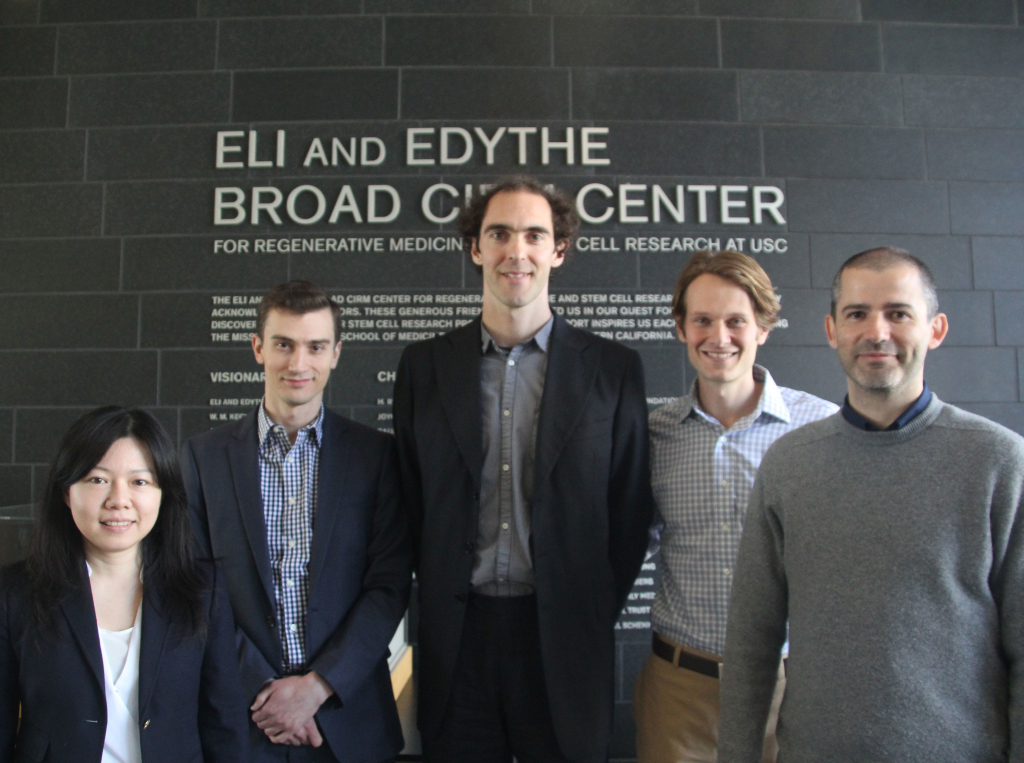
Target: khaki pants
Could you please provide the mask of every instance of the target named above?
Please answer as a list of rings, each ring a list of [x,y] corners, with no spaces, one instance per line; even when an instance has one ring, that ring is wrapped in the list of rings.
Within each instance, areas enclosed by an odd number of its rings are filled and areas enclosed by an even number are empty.
[[[637,763],[716,763],[718,738],[720,696],[718,679],[679,667],[651,653],[636,681],[633,704],[637,730]],[[785,685],[784,669],[780,663],[779,675],[766,728],[763,763],[774,763],[778,750],[774,733]],[[673,644],[677,648],[708,659],[721,661],[717,656]]]

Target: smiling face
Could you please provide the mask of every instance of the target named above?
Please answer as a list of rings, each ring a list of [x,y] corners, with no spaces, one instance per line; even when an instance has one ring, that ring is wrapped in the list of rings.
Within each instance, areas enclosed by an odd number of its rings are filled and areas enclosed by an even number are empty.
[[[677,333],[681,341],[687,344],[688,357],[697,372],[700,386],[708,385],[721,386],[736,383],[753,384],[752,370],[756,355],[757,346],[765,344],[769,331],[758,326],[752,302],[746,291],[732,282],[716,275],[705,273],[692,281],[686,289],[685,296],[686,313],[677,323]]]
[[[564,260],[564,242],[555,242],[551,207],[543,196],[523,191],[498,193],[490,200],[481,225],[480,237],[473,240],[472,260],[483,268],[485,306],[491,309],[512,311],[529,307],[547,310],[550,269],[560,266]]]
[[[148,449],[137,440],[129,438],[120,438],[113,443],[100,461],[80,480],[69,487],[65,493],[65,501],[71,511],[73,519],[83,538],[87,557],[137,551],[138,545],[154,527],[159,513],[162,491],[156,480],[153,464]]]
[[[924,364],[927,351],[941,345],[948,328],[946,316],[940,313],[930,318],[919,271],[911,265],[899,265],[879,270],[852,267],[843,272],[835,319],[830,314],[826,319],[826,332],[830,345],[837,350],[840,362],[847,375],[851,401],[856,394],[864,393],[913,401],[922,392]]]
[[[336,367],[340,354],[341,342],[334,342],[334,321],[329,307],[321,310],[300,314],[271,309],[267,315],[262,337],[253,335],[253,349],[257,362],[265,367],[265,405],[269,416],[277,423],[311,412],[310,421],[318,414],[322,402],[323,392],[332,369]]]

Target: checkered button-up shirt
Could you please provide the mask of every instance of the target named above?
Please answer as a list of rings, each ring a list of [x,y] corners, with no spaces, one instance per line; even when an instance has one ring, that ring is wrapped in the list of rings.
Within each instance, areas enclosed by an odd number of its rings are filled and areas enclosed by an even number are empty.
[[[719,655],[724,651],[727,614],[732,576],[748,500],[761,459],[771,444],[788,431],[837,412],[838,406],[804,392],[778,387],[766,369],[754,365],[754,378],[764,386],[756,409],[726,430],[717,420],[700,409],[696,401],[696,382],[690,394],[653,412],[650,419],[652,479],[661,530],[661,581],[652,610],[652,626],[657,633],[691,648]]]
[[[285,673],[300,672],[306,664],[305,639],[308,600],[308,570],[316,505],[322,436],[323,408],[314,422],[299,431],[294,445],[290,443],[284,428],[271,422],[261,402],[258,414],[259,460],[262,500],[272,574],[276,597],[276,608],[281,637]]]

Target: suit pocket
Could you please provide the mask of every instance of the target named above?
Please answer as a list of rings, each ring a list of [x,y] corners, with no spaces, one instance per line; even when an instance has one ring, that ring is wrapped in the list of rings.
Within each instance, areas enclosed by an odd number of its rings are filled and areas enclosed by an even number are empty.
[[[49,747],[49,739],[47,735],[30,725],[25,724],[22,728],[17,739],[14,756],[14,763],[36,763],[43,760]]]

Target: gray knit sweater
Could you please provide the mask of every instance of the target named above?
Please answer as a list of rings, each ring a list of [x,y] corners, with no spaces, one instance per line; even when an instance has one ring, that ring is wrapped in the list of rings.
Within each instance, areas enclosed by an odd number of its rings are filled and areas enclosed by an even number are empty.
[[[933,398],[930,406],[901,431],[871,433],[856,429],[838,414],[784,435],[766,453],[754,485],[735,571],[724,656],[719,763],[759,762],[764,729],[788,617],[790,646],[786,690],[779,723],[780,763],[898,763],[980,763],[1024,760],[1024,510],[1024,439],[998,425]]]

